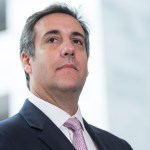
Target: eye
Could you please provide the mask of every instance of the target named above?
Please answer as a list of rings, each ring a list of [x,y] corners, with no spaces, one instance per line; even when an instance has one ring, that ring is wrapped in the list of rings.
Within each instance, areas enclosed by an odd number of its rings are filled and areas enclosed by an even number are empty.
[[[58,41],[58,39],[53,37],[54,38],[49,38],[48,41],[50,43],[54,43]]]
[[[73,39],[73,42],[78,45],[83,45],[83,42],[81,40],[77,39]]]

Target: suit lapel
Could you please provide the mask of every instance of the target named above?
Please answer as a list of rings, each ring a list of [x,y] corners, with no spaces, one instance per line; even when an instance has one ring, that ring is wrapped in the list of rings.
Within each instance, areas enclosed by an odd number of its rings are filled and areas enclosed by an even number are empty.
[[[55,150],[75,150],[73,146],[63,133],[53,124],[49,123],[51,124],[47,124],[44,129],[42,133],[39,136],[40,139],[50,147]]]
[[[107,149],[103,143],[103,141],[102,137],[99,136],[101,135],[98,136],[93,129],[91,125],[90,125],[83,119],[84,124],[86,129],[90,135],[98,149],[103,150],[107,150]]]
[[[56,150],[75,150],[73,146],[70,142],[66,137],[54,123],[43,113],[35,106],[30,102],[31,101],[26,100],[24,105],[20,111],[20,113],[28,123],[30,127],[35,129],[41,130],[38,137],[43,143],[44,144],[48,145],[51,149]]]

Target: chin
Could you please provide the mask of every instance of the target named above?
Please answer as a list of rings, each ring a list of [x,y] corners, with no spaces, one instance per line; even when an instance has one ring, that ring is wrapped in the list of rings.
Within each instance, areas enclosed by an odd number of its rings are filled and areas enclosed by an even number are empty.
[[[85,81],[86,80],[79,80],[76,78],[69,78],[71,79],[67,78],[66,80],[58,80],[57,83],[58,87],[65,91],[81,91],[84,85]]]
[[[71,85],[64,85],[59,88],[63,89],[61,90],[65,92],[74,91],[81,91],[83,87],[84,86],[78,85],[73,85],[69,84]]]

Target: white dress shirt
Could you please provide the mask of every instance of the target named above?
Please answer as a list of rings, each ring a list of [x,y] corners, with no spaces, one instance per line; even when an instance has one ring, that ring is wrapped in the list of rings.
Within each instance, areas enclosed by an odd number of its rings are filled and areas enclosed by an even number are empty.
[[[71,116],[67,113],[61,109],[55,106],[50,103],[48,103],[48,102],[37,97],[31,93],[30,93],[29,97],[29,101],[31,102],[43,112],[47,117],[51,119],[54,124],[60,129],[69,140],[72,144],[73,139],[73,135],[72,131],[62,125],[68,120],[68,119],[72,117],[76,117],[81,123],[83,127],[83,133],[87,147],[88,147],[88,150],[97,150],[96,146],[95,146],[94,142],[85,128],[82,117],[81,112],[79,106],[78,109],[75,115],[73,116]]]

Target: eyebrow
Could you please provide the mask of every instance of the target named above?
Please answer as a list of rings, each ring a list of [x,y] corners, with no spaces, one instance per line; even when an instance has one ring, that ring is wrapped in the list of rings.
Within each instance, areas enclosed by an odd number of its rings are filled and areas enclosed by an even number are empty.
[[[52,30],[47,32],[43,35],[46,36],[50,34],[57,34],[61,33],[57,30]]]
[[[44,35],[44,37],[51,34],[56,34],[54,35],[60,34],[60,31],[58,30],[53,30],[46,32]],[[85,37],[82,33],[78,32],[72,32],[72,35],[75,36],[79,36],[83,38],[84,40],[85,38]]]
[[[84,40],[85,38],[85,36],[79,32],[73,32],[72,35],[75,36],[79,36],[83,38]]]

